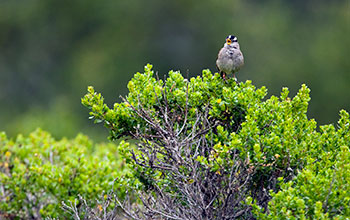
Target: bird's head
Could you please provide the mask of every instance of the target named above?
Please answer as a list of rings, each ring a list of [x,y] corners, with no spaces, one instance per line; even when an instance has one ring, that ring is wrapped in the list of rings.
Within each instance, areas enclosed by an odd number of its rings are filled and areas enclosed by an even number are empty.
[[[226,43],[229,45],[234,42],[238,42],[237,37],[233,35],[229,35],[226,39]]]

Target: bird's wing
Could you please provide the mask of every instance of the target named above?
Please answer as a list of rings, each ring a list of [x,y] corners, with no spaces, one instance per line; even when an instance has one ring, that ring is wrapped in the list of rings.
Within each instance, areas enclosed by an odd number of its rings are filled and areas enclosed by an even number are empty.
[[[218,54],[218,59],[220,59],[222,57],[225,52],[224,53],[225,49],[226,48],[221,48]]]

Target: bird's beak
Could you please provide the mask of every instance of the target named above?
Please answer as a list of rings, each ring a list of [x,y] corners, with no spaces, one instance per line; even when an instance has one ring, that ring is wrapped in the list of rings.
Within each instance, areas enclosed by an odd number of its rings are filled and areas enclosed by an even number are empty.
[[[226,43],[229,45],[233,42],[229,39],[226,39]]]

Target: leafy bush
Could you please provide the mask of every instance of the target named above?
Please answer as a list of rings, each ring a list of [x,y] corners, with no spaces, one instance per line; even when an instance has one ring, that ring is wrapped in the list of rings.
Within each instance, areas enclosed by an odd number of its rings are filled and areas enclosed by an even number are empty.
[[[143,188],[136,188],[143,207],[134,206],[126,201],[119,204],[125,212],[125,216],[131,218],[184,219],[224,219],[265,217],[276,219],[280,218],[324,216],[347,216],[349,207],[349,175],[339,175],[348,171],[349,137],[349,114],[342,110],[338,130],[331,125],[321,127],[321,133],[316,130],[317,126],[316,122],[307,118],[307,113],[310,91],[304,84],[294,98],[288,98],[289,90],[283,87],[280,97],[272,96],[266,100],[267,89],[264,87],[257,89],[249,81],[238,83],[231,79],[225,81],[217,74],[213,74],[208,70],[204,70],[202,76],[186,80],[179,72],[170,71],[167,79],[161,80],[155,77],[151,65],[146,65],[144,73],[137,73],[128,85],[129,95],[120,103],[116,103],[112,109],[105,104],[102,95],[95,92],[91,86],[81,102],[91,110],[90,115],[97,122],[103,122],[110,131],[110,139],[128,138],[136,140],[137,148],[120,148],[120,153],[133,168],[134,174],[143,184]],[[319,187],[323,189],[319,196],[312,196]]]
[[[79,195],[91,199],[92,206],[96,203],[96,199],[104,192],[111,190],[116,177],[120,177],[128,174],[123,161],[119,159],[116,153],[116,146],[113,144],[93,144],[86,136],[78,135],[75,139],[71,140],[64,139],[57,141],[46,132],[38,129],[27,137],[20,135],[14,140],[9,140],[4,133],[0,133],[0,215],[10,218],[33,219],[40,219],[47,216],[56,217],[64,217],[65,215],[60,206],[62,201],[73,202]],[[118,196],[122,196],[122,190],[121,190]]]
[[[263,214],[260,207],[253,205],[259,219],[304,219],[308,218],[323,219],[345,219],[345,217],[350,217],[350,153],[349,149],[350,137],[350,132],[349,114],[344,111],[340,111],[341,118],[338,123],[340,129],[336,130],[333,125],[321,126],[321,131],[314,140],[314,143],[322,147],[318,157],[308,157],[309,163],[298,175],[293,181],[282,184],[281,189],[278,193],[272,193],[272,199],[268,206],[269,214]]]

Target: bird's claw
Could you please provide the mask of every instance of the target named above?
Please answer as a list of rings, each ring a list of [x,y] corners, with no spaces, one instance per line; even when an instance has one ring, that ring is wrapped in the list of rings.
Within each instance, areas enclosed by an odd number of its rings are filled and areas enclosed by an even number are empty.
[[[226,80],[226,75],[223,71],[222,73],[222,77],[225,82]]]
[[[234,73],[233,77],[236,83],[238,83],[238,81]]]

